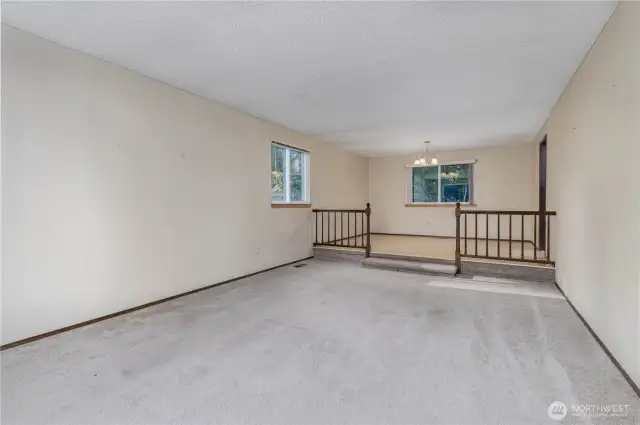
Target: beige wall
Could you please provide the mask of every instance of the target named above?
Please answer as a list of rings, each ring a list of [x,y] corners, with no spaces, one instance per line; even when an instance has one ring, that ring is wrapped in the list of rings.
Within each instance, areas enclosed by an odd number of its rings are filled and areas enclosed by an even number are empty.
[[[613,15],[563,94],[536,139],[548,134],[548,149],[549,207],[558,210],[556,234],[557,281],[569,298],[636,383],[640,384],[640,178],[638,163],[640,154],[640,3],[621,3]]]
[[[311,198],[315,207],[363,208],[368,196],[368,159],[260,120],[7,27],[2,27],[2,261],[2,344],[193,289],[299,259],[311,255],[311,210],[270,208],[270,140],[274,140],[311,150]]]
[[[535,159],[537,146],[533,143],[469,150],[437,152],[440,163],[477,159],[474,170],[474,200],[478,209],[533,209],[537,201]],[[404,167],[416,158],[407,156],[401,157],[371,158],[369,164],[370,183],[369,187],[372,206],[372,231],[386,233],[416,234],[446,236],[455,236],[455,226],[454,207],[405,207],[411,170]],[[525,224],[525,238],[531,239],[533,232],[533,223],[528,221]],[[493,238],[497,236],[497,223],[490,221],[489,237]],[[501,223],[501,238],[507,235],[508,225],[505,219]],[[521,225],[513,223],[513,236],[519,238]],[[485,226],[478,225],[479,237],[485,237]],[[473,222],[469,221],[468,226],[469,236],[474,234]]]

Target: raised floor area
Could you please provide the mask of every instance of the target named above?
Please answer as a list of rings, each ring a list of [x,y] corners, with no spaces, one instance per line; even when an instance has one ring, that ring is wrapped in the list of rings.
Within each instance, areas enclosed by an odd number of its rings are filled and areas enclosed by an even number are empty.
[[[371,234],[371,240],[372,252],[378,253],[422,257],[451,260],[455,260],[456,238],[446,237],[403,235]],[[477,245],[475,239],[466,239],[466,245],[467,253],[471,255],[477,255],[501,256],[508,257],[510,251],[513,258],[534,258],[534,244],[527,241],[523,243],[519,241],[512,242],[481,239],[477,239]],[[544,257],[544,251],[537,250],[536,257],[540,258]],[[461,242],[461,252],[465,250],[465,241],[464,238]]]

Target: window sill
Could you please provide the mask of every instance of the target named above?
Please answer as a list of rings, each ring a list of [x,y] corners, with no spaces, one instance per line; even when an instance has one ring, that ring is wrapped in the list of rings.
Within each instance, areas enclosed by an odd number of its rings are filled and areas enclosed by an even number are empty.
[[[271,208],[279,209],[282,208],[311,208],[311,204],[309,203],[271,203]]]
[[[405,207],[424,207],[428,208],[437,207],[447,207],[454,208],[456,207],[456,203],[407,203],[406,202]],[[461,208],[470,207],[476,207],[477,205],[478,204],[468,203],[461,203]]]

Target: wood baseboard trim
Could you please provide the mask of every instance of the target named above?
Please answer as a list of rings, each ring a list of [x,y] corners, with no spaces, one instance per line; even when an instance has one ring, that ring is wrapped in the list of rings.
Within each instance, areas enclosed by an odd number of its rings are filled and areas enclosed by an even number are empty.
[[[130,308],[75,324],[9,343],[0,346],[0,351],[16,347],[72,330],[116,317],[150,307],[182,297],[210,289],[219,286],[230,283],[290,265],[314,258],[312,256],[304,258],[262,270],[245,275],[220,282],[171,296]]]
[[[328,245],[340,247],[343,246],[343,245],[338,245],[337,242],[340,242],[345,240],[352,239],[359,237],[363,237],[366,236],[366,233],[360,233],[362,234],[357,234],[352,236],[340,238],[340,239],[326,241],[320,242],[316,242],[315,241],[314,246],[319,245]],[[345,246],[343,247],[348,247],[348,245],[344,245]]]
[[[456,208],[456,204],[446,203],[409,203],[405,203],[405,207],[415,208],[413,207],[422,208]],[[469,207],[473,208],[477,207],[477,204],[461,204],[461,208]]]
[[[586,320],[576,308],[571,301],[557,283],[558,282],[554,282],[555,286],[584,325],[595,339],[605,353],[620,372],[636,394],[640,399],[640,388],[617,360],[593,329]]]
[[[311,204],[290,203],[289,204],[283,203],[272,203],[270,207],[275,209],[292,208],[311,208]]]
[[[414,234],[391,233],[371,232],[372,235],[402,236],[419,237],[425,237],[441,239],[455,239],[455,236],[428,235]],[[534,245],[533,241],[526,239],[525,238],[524,242],[529,244]],[[478,241],[486,241],[486,238],[480,238],[479,236]],[[489,238],[489,241],[497,241],[497,238]],[[470,237],[466,237],[467,240],[475,240],[474,238]],[[508,239],[499,239],[503,242],[508,242]],[[511,242],[516,243],[520,242],[520,240],[515,240],[515,239]],[[466,238],[462,237],[460,238],[463,240]]]

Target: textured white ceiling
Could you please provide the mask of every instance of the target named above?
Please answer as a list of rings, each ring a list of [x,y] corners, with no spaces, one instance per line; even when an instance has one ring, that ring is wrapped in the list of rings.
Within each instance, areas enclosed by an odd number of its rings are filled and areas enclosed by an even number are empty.
[[[250,114],[372,156],[420,151],[423,140],[430,139],[434,150],[531,141],[617,4],[612,2],[537,2],[355,3],[283,2],[279,3],[199,2],[82,2],[2,3],[3,20],[8,24],[183,89],[220,102]]]

